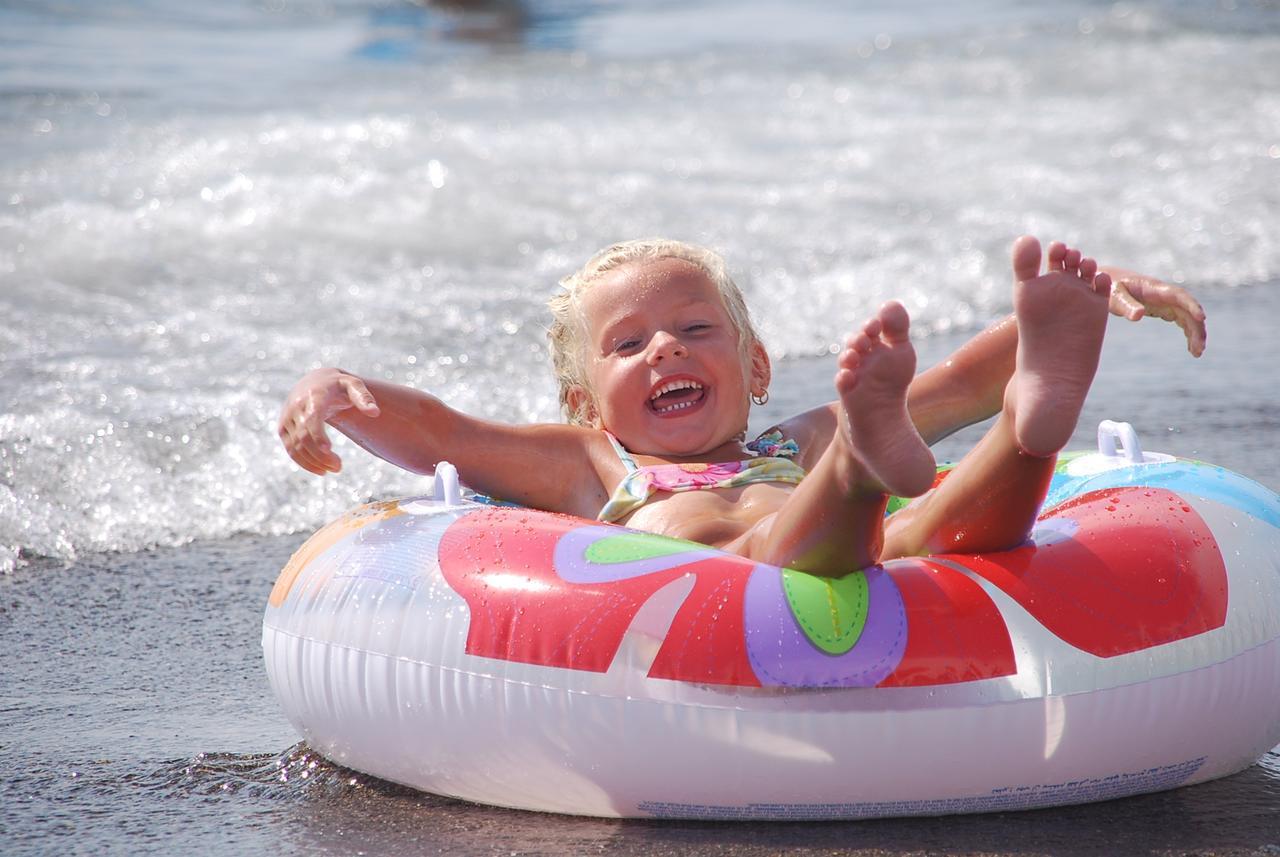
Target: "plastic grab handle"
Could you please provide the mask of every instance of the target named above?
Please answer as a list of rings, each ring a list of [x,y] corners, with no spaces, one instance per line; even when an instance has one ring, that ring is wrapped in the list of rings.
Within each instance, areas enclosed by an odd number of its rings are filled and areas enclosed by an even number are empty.
[[[461,492],[457,468],[447,461],[440,461],[435,468],[432,495],[434,500],[443,502],[448,505],[458,505],[461,501]]]
[[[1144,462],[1144,455],[1135,430],[1130,423],[1104,420],[1099,423],[1097,435],[1099,453],[1106,456],[1114,457],[1121,454],[1129,463],[1140,464]],[[1117,440],[1123,452],[1117,453]]]

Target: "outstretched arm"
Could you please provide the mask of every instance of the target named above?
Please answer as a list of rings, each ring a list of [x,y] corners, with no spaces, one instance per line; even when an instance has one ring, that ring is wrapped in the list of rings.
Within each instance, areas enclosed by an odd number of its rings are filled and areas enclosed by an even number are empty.
[[[914,423],[925,442],[931,445],[961,429],[995,415],[1002,407],[1005,389],[1014,372],[1018,339],[1018,330],[1015,317],[1011,315],[980,332],[941,362],[930,367],[917,375],[908,389],[908,408]]]
[[[1016,321],[1011,315],[979,334],[942,362],[920,374],[913,382],[909,392],[909,408],[922,437],[931,444],[967,426],[993,416],[1002,406],[1004,390],[1014,371],[1018,339]],[[1113,278],[1110,306],[1111,314],[1136,321],[1148,315],[1175,323],[1183,331],[1189,352],[1197,358],[1203,353],[1207,337],[1204,310],[1191,294],[1182,288],[1151,277],[1123,269],[1102,267]]]
[[[595,432],[567,425],[536,425],[514,426],[477,419],[452,409],[433,396],[408,387],[362,378],[338,369],[318,369],[303,377],[288,395],[281,414],[278,432],[289,455],[303,468],[318,475],[341,470],[341,462],[330,445],[325,426],[332,426],[373,454],[412,472],[430,473],[441,459],[452,461],[468,484],[480,491],[537,508],[594,516],[602,501],[603,487],[593,465]]]

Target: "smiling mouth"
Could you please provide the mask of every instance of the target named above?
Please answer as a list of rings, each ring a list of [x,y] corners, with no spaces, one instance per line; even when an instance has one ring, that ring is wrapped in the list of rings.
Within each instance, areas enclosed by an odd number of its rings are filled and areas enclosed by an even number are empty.
[[[657,387],[650,396],[648,406],[656,414],[662,416],[673,415],[700,404],[705,398],[706,390],[702,384],[691,379],[681,379],[667,382]]]

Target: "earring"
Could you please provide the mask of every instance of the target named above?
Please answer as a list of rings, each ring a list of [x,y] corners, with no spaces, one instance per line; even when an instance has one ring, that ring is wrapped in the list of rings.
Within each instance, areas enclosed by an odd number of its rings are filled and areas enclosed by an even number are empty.
[[[762,406],[768,402],[769,398],[769,393],[766,389],[763,393],[758,395],[754,393],[751,394],[751,401],[758,406]]]

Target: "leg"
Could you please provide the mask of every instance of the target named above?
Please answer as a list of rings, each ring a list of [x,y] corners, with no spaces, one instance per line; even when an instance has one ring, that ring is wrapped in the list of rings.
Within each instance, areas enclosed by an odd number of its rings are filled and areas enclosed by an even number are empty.
[[[914,374],[916,359],[909,338],[909,317],[901,304],[889,303],[848,341],[838,360],[835,382],[841,405],[841,425],[820,460],[779,511],[751,531],[742,544],[729,547],[755,559],[822,575],[841,575],[875,562],[879,557],[883,535],[884,513],[888,492],[910,497],[924,492],[933,481],[934,459],[912,424],[906,405],[906,389]]]
[[[953,551],[971,552],[1007,549],[1020,543],[1029,534],[1053,473],[1056,453],[1069,441],[1096,369],[1108,313],[1109,277],[1097,273],[1095,262],[1057,244],[1050,247],[1048,272],[1039,277],[1040,248],[1035,239],[1024,237],[1016,241],[1013,252],[1014,300],[1019,336],[1015,370],[1005,390],[1002,409],[990,431],[937,489],[893,516],[886,526],[884,558]]]

